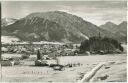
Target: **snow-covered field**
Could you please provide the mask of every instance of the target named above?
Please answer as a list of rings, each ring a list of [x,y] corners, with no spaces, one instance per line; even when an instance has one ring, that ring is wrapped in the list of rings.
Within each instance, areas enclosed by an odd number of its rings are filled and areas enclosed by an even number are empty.
[[[127,58],[126,54],[110,54],[108,55],[101,55],[83,56],[71,56],[59,57],[60,64],[65,64],[72,63],[70,64],[76,63],[80,63],[83,65],[69,68],[66,68],[62,71],[54,71],[52,68],[48,67],[40,67],[30,66],[30,64],[33,65],[34,63],[34,61],[26,61],[24,62],[29,64],[26,66],[14,66],[2,67],[2,77],[1,81],[5,81],[14,82],[12,81],[19,82],[25,81],[34,82],[76,82],[82,78],[84,74],[85,74],[92,69],[99,63],[104,62],[114,62],[114,64],[108,64],[107,66],[111,68],[105,69],[105,66],[103,66],[91,80],[92,81],[125,81],[126,83],[126,68],[127,70],[126,64]],[[96,78],[102,76],[103,76],[107,74],[109,77],[104,80],[100,80]],[[30,57],[34,57],[36,56],[32,56]]]

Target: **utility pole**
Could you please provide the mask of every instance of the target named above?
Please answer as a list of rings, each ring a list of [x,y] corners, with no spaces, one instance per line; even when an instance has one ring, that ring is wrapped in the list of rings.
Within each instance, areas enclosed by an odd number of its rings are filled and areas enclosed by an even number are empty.
[[[99,49],[100,51],[102,46],[101,41],[101,35],[99,31],[99,44],[100,42],[99,46],[101,47]]]
[[[99,31],[99,38],[101,38],[101,35]]]

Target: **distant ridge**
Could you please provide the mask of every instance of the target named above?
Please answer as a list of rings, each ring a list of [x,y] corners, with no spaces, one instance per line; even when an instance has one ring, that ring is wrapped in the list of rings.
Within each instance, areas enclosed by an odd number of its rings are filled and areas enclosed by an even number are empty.
[[[11,18],[2,18],[1,21],[2,22],[1,26],[4,27],[9,25],[12,24],[17,21],[17,19]]]
[[[3,31],[2,35],[6,35],[4,34],[15,36],[24,41],[50,41],[67,42],[76,42],[80,43],[80,42],[89,38],[90,37],[94,36],[98,36],[100,31],[100,33],[104,38],[104,36],[116,38],[116,36],[114,34],[91,23],[82,19],[82,18],[75,15],[70,14],[65,12],[59,11],[51,11],[49,12],[39,12],[30,14],[23,18],[18,20],[14,23],[10,25],[4,27],[3,29],[4,33]]]
[[[99,27],[101,27],[101,28],[109,31],[113,33],[115,33],[118,27],[118,25],[114,24],[115,23],[108,21],[110,22],[107,22]]]
[[[103,25],[102,25],[99,27],[105,30],[110,31],[112,34],[113,32],[115,36],[116,35],[118,40],[123,41],[127,41],[127,21],[124,21],[122,22],[118,25],[115,24],[111,22],[107,22]]]

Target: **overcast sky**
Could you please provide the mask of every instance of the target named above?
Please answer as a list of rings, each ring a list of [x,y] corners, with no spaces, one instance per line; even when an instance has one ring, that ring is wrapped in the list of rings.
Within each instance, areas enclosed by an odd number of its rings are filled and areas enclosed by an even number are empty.
[[[127,9],[127,2],[122,0],[120,1],[46,1],[33,1],[25,2],[27,1],[22,2],[18,1],[14,1],[8,2],[10,1],[4,2],[2,2],[2,18],[6,17],[9,18],[22,18],[31,13],[35,12],[39,12],[54,11],[56,10],[68,12],[83,18],[83,19],[93,23],[97,25],[99,25],[103,24],[108,21],[114,22],[114,23],[118,24],[122,22],[122,21],[126,21]]]

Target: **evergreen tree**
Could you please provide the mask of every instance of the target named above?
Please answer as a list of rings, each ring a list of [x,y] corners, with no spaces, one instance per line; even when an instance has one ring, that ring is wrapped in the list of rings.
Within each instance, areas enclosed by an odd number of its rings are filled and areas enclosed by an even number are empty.
[[[39,49],[37,52],[37,60],[40,60],[41,59],[41,55]]]

